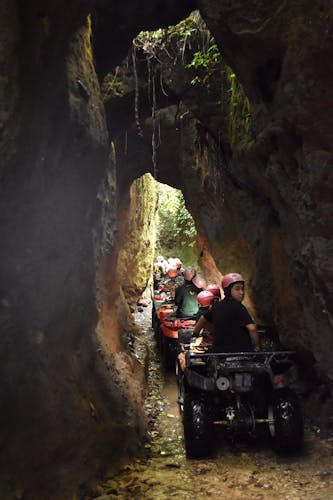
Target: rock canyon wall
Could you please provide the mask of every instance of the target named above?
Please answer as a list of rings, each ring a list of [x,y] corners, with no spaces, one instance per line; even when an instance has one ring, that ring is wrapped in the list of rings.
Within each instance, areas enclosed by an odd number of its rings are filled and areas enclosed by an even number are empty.
[[[333,9],[329,0],[286,2],[223,2],[214,0],[147,2],[140,3],[84,0],[49,2],[0,0],[0,152],[0,300],[1,434],[1,498],[45,498],[46,487],[51,498],[70,498],[106,459],[117,461],[122,454],[137,452],[145,431],[141,408],[144,389],[144,360],[136,361],[126,340],[136,335],[117,275],[118,254],[124,242],[118,222],[133,180],[150,170],[159,180],[181,189],[197,225],[207,257],[214,259],[221,274],[237,268],[248,280],[250,301],[259,320],[275,325],[284,344],[310,353],[323,380],[332,383],[333,312],[332,224],[333,35]],[[152,150],[152,131],[157,123],[150,102],[142,98],[140,111],[144,137],[139,133],[135,110],[135,70],[128,77],[133,87],[122,95],[103,102],[101,87],[104,77],[126,58],[133,38],[142,30],[151,30],[177,23],[197,8],[215,39],[222,59],[209,85],[192,85],[181,54],[177,59],[162,57],[157,69],[163,78],[163,90],[156,84],[161,143],[156,151]],[[251,127],[230,133],[230,102],[230,74],[235,74],[251,106]],[[146,60],[136,70],[141,88],[147,87]],[[184,46],[184,57],[193,57],[193,49]]]

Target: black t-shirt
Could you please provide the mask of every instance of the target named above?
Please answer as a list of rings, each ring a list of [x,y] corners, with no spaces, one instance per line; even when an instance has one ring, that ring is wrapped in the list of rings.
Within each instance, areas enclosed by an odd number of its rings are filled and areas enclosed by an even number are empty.
[[[221,352],[253,351],[253,347],[249,333],[246,327],[249,324],[254,324],[254,322],[244,305],[232,298],[228,298],[216,303],[204,314],[206,320],[213,324],[214,328],[214,337],[213,348]]]
[[[199,321],[199,318],[207,312],[209,308],[209,306],[203,307],[205,306],[200,306],[197,313],[196,314],[195,318],[197,323],[198,319]]]

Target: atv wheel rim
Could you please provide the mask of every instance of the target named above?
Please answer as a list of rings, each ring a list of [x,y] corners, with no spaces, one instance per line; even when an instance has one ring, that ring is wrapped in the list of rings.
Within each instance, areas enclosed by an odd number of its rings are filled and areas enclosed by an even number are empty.
[[[271,406],[269,406],[268,409],[269,430],[272,437],[276,436],[275,435],[275,429],[274,416],[273,407]]]

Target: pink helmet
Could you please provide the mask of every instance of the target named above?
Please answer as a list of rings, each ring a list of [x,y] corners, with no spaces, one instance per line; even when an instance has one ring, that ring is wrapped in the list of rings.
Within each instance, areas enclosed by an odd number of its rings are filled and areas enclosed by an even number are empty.
[[[237,273],[227,273],[223,278],[221,284],[222,288],[225,289],[230,285],[237,282],[242,282],[244,283],[245,281],[241,274]]]
[[[197,295],[197,300],[199,304],[203,307],[205,307],[209,306],[214,302],[215,296],[210,291],[206,290],[204,290]]]
[[[200,289],[200,288],[204,288],[206,286],[206,282],[204,278],[198,275],[194,275],[196,276],[192,279],[192,282],[196,287]]]
[[[196,270],[192,267],[187,267],[184,271],[184,279],[187,281],[191,281],[196,275]]]
[[[220,287],[216,284],[209,284],[206,288],[206,290],[211,292],[214,296],[220,298],[221,296],[221,292]]]

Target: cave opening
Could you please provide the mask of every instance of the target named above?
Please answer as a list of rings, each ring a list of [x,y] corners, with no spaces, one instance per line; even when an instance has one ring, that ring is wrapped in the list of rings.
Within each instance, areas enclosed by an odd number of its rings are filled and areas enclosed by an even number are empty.
[[[167,257],[177,257],[182,261],[183,267],[193,266],[194,267],[198,266],[197,232],[195,226],[194,220],[185,205],[185,201],[181,191],[165,184],[157,183],[156,190],[157,195],[156,210],[156,226],[155,249],[155,255],[161,254]]]

